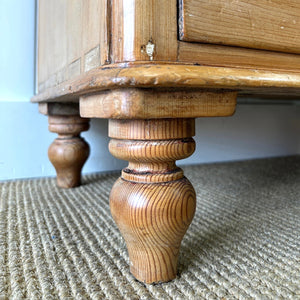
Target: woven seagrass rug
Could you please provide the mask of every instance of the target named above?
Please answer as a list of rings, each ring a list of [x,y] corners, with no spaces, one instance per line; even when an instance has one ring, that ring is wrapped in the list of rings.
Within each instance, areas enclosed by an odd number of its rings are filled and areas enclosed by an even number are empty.
[[[110,215],[108,200],[110,189],[119,174],[94,174],[83,177],[83,186],[65,191],[56,187],[54,178],[4,182],[0,183],[0,299],[159,299],[300,299],[300,156],[291,157],[228,163],[202,165],[185,167],[185,174],[192,181],[197,193],[197,210],[194,220],[183,241],[180,256],[178,277],[174,281],[162,284],[146,285],[135,280],[130,274],[125,244]]]

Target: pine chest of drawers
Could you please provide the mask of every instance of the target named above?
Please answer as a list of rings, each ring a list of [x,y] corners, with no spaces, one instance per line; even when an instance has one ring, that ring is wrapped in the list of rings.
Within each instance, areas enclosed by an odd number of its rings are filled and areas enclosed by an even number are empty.
[[[111,190],[110,201],[112,214],[126,242],[131,263],[131,271],[136,278],[147,283],[172,280],[176,275],[176,267],[181,240],[192,220],[195,209],[195,191],[174,161],[190,156],[194,150],[194,119],[198,117],[217,116],[229,116],[234,113],[237,95],[260,95],[294,97],[300,96],[300,3],[296,0],[283,1],[225,0],[159,0],[74,0],[40,0],[38,7],[38,92],[31,100],[38,103],[40,112],[49,116],[49,129],[59,135],[49,149],[49,157],[57,171],[58,185],[67,189],[80,184],[80,171],[89,153],[89,146],[80,136],[80,132],[88,129],[89,118],[109,118],[110,152],[116,157],[129,161],[128,167],[122,170],[122,175]]]

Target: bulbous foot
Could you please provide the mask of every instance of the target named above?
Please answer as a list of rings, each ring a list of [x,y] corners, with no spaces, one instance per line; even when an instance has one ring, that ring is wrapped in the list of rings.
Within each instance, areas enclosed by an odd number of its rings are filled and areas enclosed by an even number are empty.
[[[196,205],[195,191],[189,181],[185,178],[178,180],[169,182],[153,184],[143,183],[133,183],[120,178],[115,184],[111,192],[110,201],[111,213],[121,232],[126,242],[130,260],[130,268],[131,272],[137,279],[146,283],[161,282],[169,281],[175,278],[177,273],[177,263],[181,241],[193,218]]]
[[[57,175],[57,185],[62,188],[72,188],[80,185],[81,177],[81,170],[89,155],[89,145],[80,136],[80,132],[83,131],[88,130],[89,126],[89,119],[83,119],[78,116],[49,116],[49,130],[58,133],[58,136],[50,146],[48,150],[48,156],[51,162],[55,167]]]
[[[113,186],[110,196],[111,213],[125,240],[130,258],[130,269],[133,275],[139,280],[146,283],[161,282],[169,281],[175,278],[177,273],[177,263],[181,241],[193,218],[196,206],[196,194],[191,184],[183,175],[183,171],[175,165],[175,160],[185,158],[192,154],[195,148],[195,143],[191,137],[194,131],[194,119],[162,119],[160,120],[137,120],[121,121],[111,120],[109,131],[112,138],[109,146],[110,152],[115,156],[129,161],[128,167],[122,170],[122,175]]]

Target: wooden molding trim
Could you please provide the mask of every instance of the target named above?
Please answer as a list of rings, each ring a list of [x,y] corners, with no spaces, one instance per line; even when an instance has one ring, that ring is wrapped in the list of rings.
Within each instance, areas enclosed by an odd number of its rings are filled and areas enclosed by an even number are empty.
[[[80,97],[80,112],[82,117],[97,118],[122,119],[139,119],[162,118],[191,118],[200,117],[223,116],[230,116],[235,112],[237,92],[210,91],[190,89],[146,89],[129,88],[125,89],[121,89],[105,91],[97,94]]]
[[[133,87],[152,88],[164,88],[168,87],[185,88],[226,89],[236,90],[243,94],[247,93],[268,94],[300,95],[300,73],[297,73],[250,69],[219,67],[199,66],[184,64],[162,64],[152,63],[134,65],[124,64],[102,67],[92,70],[84,75],[57,86],[37,95],[32,98],[32,102],[73,101],[81,96],[109,89]]]

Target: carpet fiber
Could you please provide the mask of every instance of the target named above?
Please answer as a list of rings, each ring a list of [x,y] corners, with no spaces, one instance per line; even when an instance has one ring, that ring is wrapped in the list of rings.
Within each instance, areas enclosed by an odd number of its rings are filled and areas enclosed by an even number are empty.
[[[179,265],[179,274],[176,280],[165,284],[145,285],[135,280],[129,272],[126,247],[110,215],[108,200],[110,190],[118,175],[114,174],[107,175],[99,174],[84,176],[82,187],[68,190],[57,189],[54,178],[5,182],[0,183],[0,299],[168,299],[300,299],[300,156],[292,157],[185,167],[185,174],[192,181],[197,193],[197,209],[195,217],[182,243]]]

